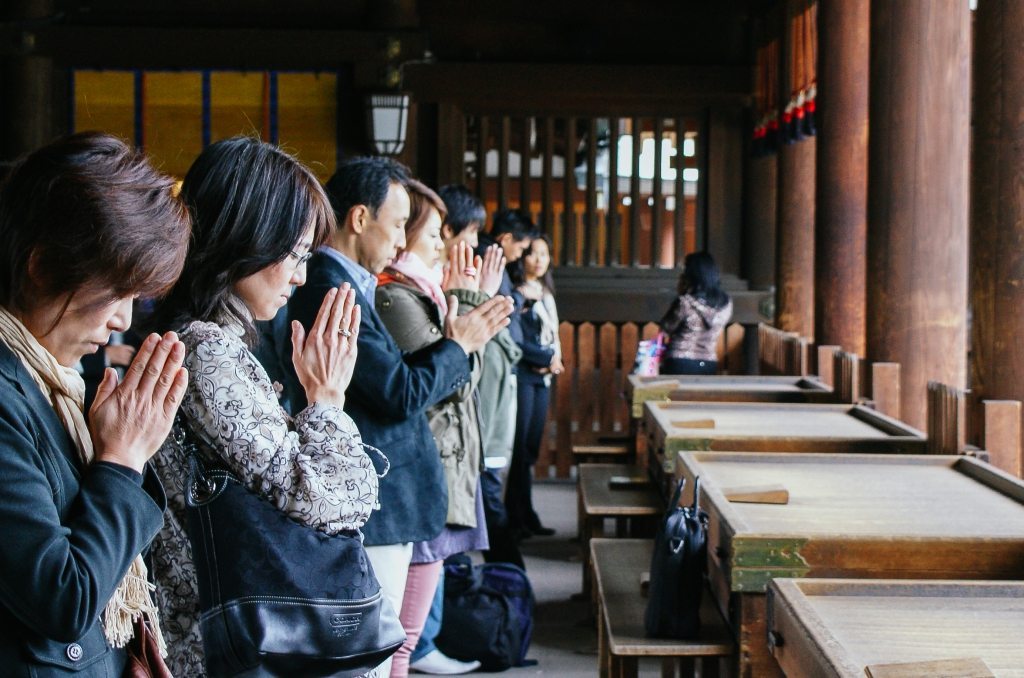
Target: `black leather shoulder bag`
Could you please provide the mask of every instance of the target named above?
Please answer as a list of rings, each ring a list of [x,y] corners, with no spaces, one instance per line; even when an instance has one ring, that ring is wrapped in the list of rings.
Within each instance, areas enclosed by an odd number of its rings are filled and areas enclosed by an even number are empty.
[[[694,500],[692,506],[680,507],[679,503],[686,478],[681,478],[655,538],[651,565],[647,607],[645,611],[645,630],[648,637],[682,639],[694,639],[700,634],[700,611],[707,557],[707,536],[708,516],[699,508],[700,478],[696,477],[694,487]]]
[[[185,495],[188,512],[187,529],[196,569],[200,598],[200,626],[209,676],[271,676],[344,677],[361,675],[381,663],[401,646],[406,637],[395,610],[384,595],[368,560],[359,531],[330,536],[294,521],[264,499],[250,491],[209,452],[179,415],[173,430],[176,444],[181,445],[191,468]]]

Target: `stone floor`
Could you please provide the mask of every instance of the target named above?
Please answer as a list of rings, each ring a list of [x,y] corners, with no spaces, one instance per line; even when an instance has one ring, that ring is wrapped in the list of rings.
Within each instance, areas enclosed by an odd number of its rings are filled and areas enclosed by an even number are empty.
[[[537,604],[534,635],[529,657],[538,661],[538,665],[512,669],[505,674],[518,676],[539,675],[572,678],[597,675],[597,649],[596,626],[590,611],[589,602],[572,599],[581,589],[580,547],[577,539],[577,510],[575,482],[546,481],[534,485],[534,504],[544,524],[557,530],[553,537],[534,537],[523,542],[522,547],[529,576],[534,589]],[[660,676],[660,663],[655,660],[642,660],[639,667],[640,677]]]
[[[577,676],[593,676],[597,674],[597,640],[594,622],[587,602],[570,598],[581,589],[580,547],[576,539],[576,492],[574,483],[545,482],[534,485],[534,504],[544,524],[557,530],[553,537],[534,537],[523,542],[522,549],[529,577],[533,586],[537,604],[534,635],[529,658],[539,660],[536,666],[513,669],[508,673],[518,675]]]

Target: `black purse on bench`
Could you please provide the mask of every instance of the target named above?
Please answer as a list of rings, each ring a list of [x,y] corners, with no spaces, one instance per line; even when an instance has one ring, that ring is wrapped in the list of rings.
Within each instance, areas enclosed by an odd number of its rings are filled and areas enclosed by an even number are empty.
[[[330,536],[294,521],[264,499],[251,492],[210,454],[206,456],[179,415],[172,433],[189,460],[191,473],[185,496],[188,514],[187,529],[196,569],[200,599],[200,628],[209,676],[264,676],[345,677],[361,675],[381,663],[404,643],[406,636],[394,609],[383,594],[364,549],[359,531]]]
[[[707,514],[699,509],[700,480],[697,476],[694,485],[694,500],[692,506],[680,508],[679,503],[686,479],[680,479],[663,521],[656,534],[650,570],[650,579],[644,623],[646,635],[650,637],[676,639],[696,639],[700,630],[700,612],[707,558]]]

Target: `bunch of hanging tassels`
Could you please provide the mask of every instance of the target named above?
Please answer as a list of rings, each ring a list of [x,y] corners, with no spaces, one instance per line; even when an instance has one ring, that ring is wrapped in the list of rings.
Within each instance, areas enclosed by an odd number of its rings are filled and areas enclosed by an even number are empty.
[[[779,140],[778,82],[779,40],[773,40],[758,48],[756,58],[756,72],[754,102],[756,119],[752,142],[752,153],[755,157],[773,154],[778,151]]]
[[[790,64],[790,81],[792,88],[792,94],[783,111],[782,118],[782,135],[785,143],[792,143],[800,140],[806,136],[813,136],[816,132],[815,116],[816,104],[817,10],[817,3],[812,3],[803,11],[794,16],[790,23],[790,33],[792,49]]]

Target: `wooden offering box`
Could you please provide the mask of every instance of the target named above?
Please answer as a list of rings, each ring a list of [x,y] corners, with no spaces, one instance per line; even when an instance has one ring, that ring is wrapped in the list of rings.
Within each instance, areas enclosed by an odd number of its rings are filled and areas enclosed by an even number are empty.
[[[645,404],[644,425],[649,449],[665,466],[665,472],[671,474],[676,453],[682,451],[750,451],[880,453],[925,453],[926,443],[923,434],[905,424],[871,409],[857,405],[673,402],[649,402]]]
[[[702,487],[701,505],[709,514],[708,567],[711,589],[722,610],[726,612],[739,642],[739,676],[778,676],[778,668],[768,651],[764,593],[771,578],[838,577],[873,579],[1024,579],[1024,483],[978,460],[959,456],[743,453],[683,453],[679,455],[679,471],[687,479],[683,502],[692,501],[693,479],[700,475]],[[729,488],[765,484],[783,485],[790,495],[787,504],[730,503],[722,493]]]
[[[771,582],[767,598],[769,641],[775,658],[788,678],[913,676],[932,675],[963,676],[989,675],[1024,678],[1024,583],[951,581],[877,581],[837,579],[781,579]],[[967,666],[981,666],[981,672],[965,672]]]
[[[829,403],[835,402],[835,393],[816,377],[739,375],[675,376],[670,375],[650,377],[630,375],[625,387],[625,394],[631,408],[631,417],[638,419],[642,417],[644,403],[648,401],[695,401],[718,402]]]

